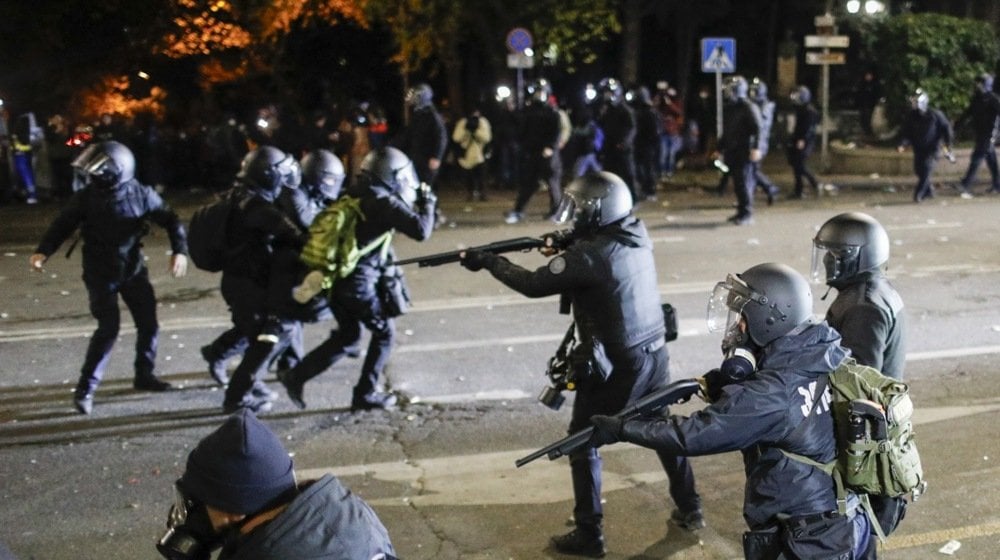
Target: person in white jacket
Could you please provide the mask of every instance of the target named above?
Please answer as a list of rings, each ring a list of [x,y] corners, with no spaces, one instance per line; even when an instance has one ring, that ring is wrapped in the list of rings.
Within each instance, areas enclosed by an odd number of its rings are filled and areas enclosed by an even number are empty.
[[[467,188],[469,200],[485,201],[486,174],[487,146],[492,141],[492,135],[490,123],[481,113],[479,107],[474,107],[467,116],[458,120],[452,135],[452,139],[460,149],[457,162],[462,171],[463,181]]]

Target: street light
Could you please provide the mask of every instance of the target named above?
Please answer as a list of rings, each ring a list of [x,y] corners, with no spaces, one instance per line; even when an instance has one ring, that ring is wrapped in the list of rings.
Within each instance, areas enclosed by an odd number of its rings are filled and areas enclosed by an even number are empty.
[[[871,16],[883,13],[886,11],[886,7],[885,3],[879,0],[865,0],[862,4],[862,0],[847,0],[845,7],[847,12],[853,15],[858,14],[863,10],[865,15]]]

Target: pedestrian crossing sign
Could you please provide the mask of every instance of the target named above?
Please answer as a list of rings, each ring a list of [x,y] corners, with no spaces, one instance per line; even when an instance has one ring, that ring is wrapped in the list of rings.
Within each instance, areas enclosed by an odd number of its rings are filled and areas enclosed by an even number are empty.
[[[704,38],[701,40],[702,62],[702,71],[709,73],[732,73],[736,71],[736,50],[734,38]]]

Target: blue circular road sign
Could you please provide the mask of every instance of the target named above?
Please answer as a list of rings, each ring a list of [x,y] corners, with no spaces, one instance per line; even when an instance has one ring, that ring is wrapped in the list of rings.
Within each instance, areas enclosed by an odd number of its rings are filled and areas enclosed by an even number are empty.
[[[509,31],[506,38],[506,45],[513,53],[520,53],[532,47],[533,41],[531,33],[525,28],[518,27]]]

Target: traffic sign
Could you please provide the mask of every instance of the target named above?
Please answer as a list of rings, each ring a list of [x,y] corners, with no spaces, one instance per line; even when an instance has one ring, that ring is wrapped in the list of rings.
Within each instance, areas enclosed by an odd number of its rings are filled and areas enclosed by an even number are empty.
[[[805,38],[805,47],[810,48],[847,48],[849,45],[849,36],[841,35],[807,35]]]
[[[806,51],[806,64],[813,65],[840,65],[846,63],[846,53],[841,51],[831,52],[824,52]]]
[[[507,67],[513,69],[520,69],[533,68],[535,59],[522,52],[518,52],[516,53],[509,53],[507,56]]]
[[[712,73],[731,73],[736,71],[736,43],[734,38],[704,38],[701,40],[702,54],[702,71]]]
[[[510,30],[506,37],[506,44],[509,50],[513,53],[522,53],[527,49],[531,48],[533,44],[533,39],[531,34],[526,28],[518,27]]]

